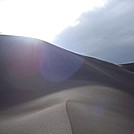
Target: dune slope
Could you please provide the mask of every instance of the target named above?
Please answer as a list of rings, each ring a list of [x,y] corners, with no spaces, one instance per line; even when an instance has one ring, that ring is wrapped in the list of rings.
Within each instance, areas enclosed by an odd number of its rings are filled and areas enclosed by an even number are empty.
[[[119,66],[129,71],[134,72],[134,63],[130,63],[126,64],[120,64]]]

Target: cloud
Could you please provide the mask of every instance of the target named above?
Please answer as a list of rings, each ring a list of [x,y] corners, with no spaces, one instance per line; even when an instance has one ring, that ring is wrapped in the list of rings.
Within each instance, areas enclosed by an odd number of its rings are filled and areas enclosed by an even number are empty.
[[[79,22],[77,26],[71,27],[71,26],[66,29],[55,38],[54,43],[72,51],[82,54],[106,60],[111,62],[118,63],[130,62],[134,62],[134,1],[132,0],[108,0],[106,5],[102,8],[98,8],[95,10],[90,11],[83,14],[80,17],[77,21]]]

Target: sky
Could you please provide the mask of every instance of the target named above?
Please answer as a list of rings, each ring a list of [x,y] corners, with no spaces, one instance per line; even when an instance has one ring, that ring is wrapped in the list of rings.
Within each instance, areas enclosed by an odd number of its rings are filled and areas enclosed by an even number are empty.
[[[0,31],[4,34],[18,35],[38,38],[52,43],[61,47],[80,54],[89,56],[115,63],[119,64],[124,63],[134,62],[134,1],[132,0],[0,0]]]
[[[73,25],[73,26],[77,24],[76,20],[80,17],[81,14],[87,11],[92,10],[97,7],[102,7],[105,3],[106,0],[0,0],[0,32],[8,34],[20,35],[25,36],[34,37],[45,40],[51,42],[54,38],[55,36],[61,32],[66,28],[69,26]]]
[[[74,52],[92,57],[98,58],[107,61],[118,64],[123,63],[127,63],[134,62],[134,1],[132,0],[107,0],[107,2],[105,6],[96,9],[82,14],[77,20],[79,24],[73,27],[69,27],[67,28],[63,31],[55,38],[54,43],[60,45],[65,48]]]

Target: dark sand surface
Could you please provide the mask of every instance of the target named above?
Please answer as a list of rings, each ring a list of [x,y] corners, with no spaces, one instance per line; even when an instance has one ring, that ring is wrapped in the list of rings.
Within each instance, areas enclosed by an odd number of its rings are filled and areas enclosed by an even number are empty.
[[[134,63],[129,63],[125,64],[120,64],[119,66],[129,71],[134,72]]]
[[[81,56],[65,50],[43,41],[29,38],[10,36],[0,36],[0,134],[134,134],[134,74],[132,70],[128,69],[127,65],[120,66],[90,57]],[[134,65],[133,64],[129,65],[129,69]]]

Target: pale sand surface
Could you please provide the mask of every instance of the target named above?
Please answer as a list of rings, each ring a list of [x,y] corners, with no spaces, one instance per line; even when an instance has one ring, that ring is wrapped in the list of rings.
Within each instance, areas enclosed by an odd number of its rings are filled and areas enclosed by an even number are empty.
[[[35,40],[25,40],[25,38],[13,38],[6,36],[2,36],[0,39],[0,87],[0,134],[133,134],[134,132],[134,73],[114,64],[88,57],[81,56],[67,51],[52,45],[46,42]],[[24,47],[20,47],[21,43]],[[14,41],[18,42],[15,45]],[[38,41],[38,46],[32,44],[37,44]],[[22,63],[27,65],[25,67]],[[43,55],[41,54],[43,49]]]

